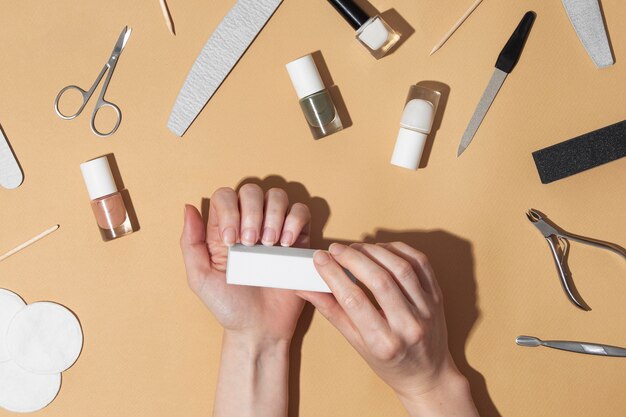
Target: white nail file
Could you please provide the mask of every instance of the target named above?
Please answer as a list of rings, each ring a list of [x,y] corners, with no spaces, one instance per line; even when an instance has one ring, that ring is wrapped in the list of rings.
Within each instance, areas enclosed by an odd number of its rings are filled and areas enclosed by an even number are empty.
[[[0,186],[9,189],[14,189],[20,186],[23,181],[23,174],[15,157],[3,133],[2,129],[0,129]]]
[[[562,0],[564,6],[571,22],[580,40],[593,61],[598,68],[603,68],[614,64],[614,60],[611,52],[603,19],[598,0]]]
[[[240,59],[283,0],[239,0],[220,23],[204,46],[192,67],[177,98],[166,127],[178,136],[183,135]]]

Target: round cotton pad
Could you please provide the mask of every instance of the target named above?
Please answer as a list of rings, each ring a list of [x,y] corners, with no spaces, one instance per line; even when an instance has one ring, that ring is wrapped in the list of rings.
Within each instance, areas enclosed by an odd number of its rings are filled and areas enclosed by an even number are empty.
[[[17,312],[25,307],[25,302],[16,294],[10,291],[4,289],[0,289],[0,363],[11,359],[5,346],[5,336],[7,333],[9,325]]]
[[[45,407],[52,402],[59,392],[61,385],[61,374],[41,375],[30,372],[23,369],[11,361],[8,361],[0,364],[0,407],[4,408],[10,411],[24,413],[37,411]]]
[[[15,315],[8,328],[6,346],[12,360],[26,370],[41,374],[53,374],[62,372],[69,368],[77,359],[82,349],[83,337],[81,328],[77,318],[66,308],[58,304],[50,302],[37,302],[26,306]]]

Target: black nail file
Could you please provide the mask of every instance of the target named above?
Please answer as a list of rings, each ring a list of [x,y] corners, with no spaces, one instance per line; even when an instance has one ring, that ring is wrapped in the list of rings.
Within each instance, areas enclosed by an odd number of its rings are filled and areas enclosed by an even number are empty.
[[[534,152],[533,157],[542,183],[545,184],[553,182],[618,159],[626,156],[626,120],[614,124]]]

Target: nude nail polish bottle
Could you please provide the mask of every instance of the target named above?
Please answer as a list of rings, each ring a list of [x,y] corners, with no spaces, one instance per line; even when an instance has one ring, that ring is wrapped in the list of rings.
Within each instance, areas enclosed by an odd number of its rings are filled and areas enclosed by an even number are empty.
[[[103,240],[110,241],[129,234],[135,231],[132,224],[122,195],[118,189],[111,171],[107,156],[103,156],[83,163],[80,166],[85,184],[91,201],[91,206]]]

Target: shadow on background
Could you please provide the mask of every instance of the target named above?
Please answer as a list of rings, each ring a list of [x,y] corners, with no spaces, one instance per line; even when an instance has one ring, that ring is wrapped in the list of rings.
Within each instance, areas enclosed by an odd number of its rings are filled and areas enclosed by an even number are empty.
[[[459,369],[469,379],[474,400],[481,416],[486,417],[501,417],[489,395],[484,377],[468,363],[465,353],[465,344],[480,314],[477,304],[476,285],[472,247],[469,241],[441,230],[427,231],[402,231],[378,230],[372,235],[368,235],[362,240],[368,243],[402,241],[427,255],[435,271],[444,295],[445,311],[448,326],[450,350]],[[236,188],[248,183],[257,184],[265,191],[275,187],[284,189],[289,196],[291,204],[298,202],[309,205],[312,215],[311,240],[313,248],[325,249],[333,242],[348,244],[353,242],[339,239],[325,239],[322,234],[331,212],[328,203],[320,197],[312,197],[302,183],[290,182],[279,176],[270,176],[264,179],[252,177],[242,180]],[[290,384],[289,417],[299,417],[301,352],[304,337],[310,326],[315,311],[308,302],[299,322],[293,339],[290,355]],[[209,199],[202,199],[202,217],[207,218]]]

